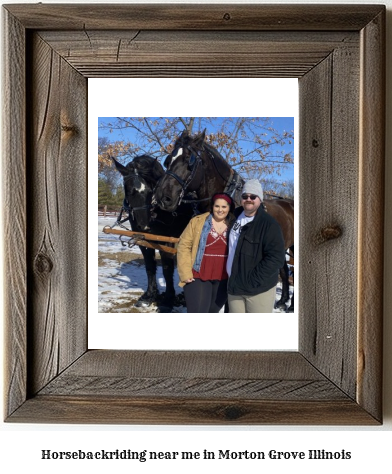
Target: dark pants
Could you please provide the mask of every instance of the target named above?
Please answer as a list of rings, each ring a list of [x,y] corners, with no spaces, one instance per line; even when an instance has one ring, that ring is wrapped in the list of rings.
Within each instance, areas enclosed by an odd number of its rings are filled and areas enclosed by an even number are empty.
[[[224,306],[227,300],[227,280],[221,280],[203,281],[196,278],[194,282],[186,284],[184,288],[184,294],[188,313],[219,313],[220,309]]]

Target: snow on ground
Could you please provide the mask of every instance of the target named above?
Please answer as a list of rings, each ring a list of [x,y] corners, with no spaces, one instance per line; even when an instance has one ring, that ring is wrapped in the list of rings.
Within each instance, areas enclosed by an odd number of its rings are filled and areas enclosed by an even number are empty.
[[[136,308],[134,305],[147,288],[147,277],[142,254],[138,246],[128,247],[126,238],[123,238],[124,246],[117,235],[103,233],[103,226],[113,226],[116,220],[114,217],[99,217],[98,222],[98,304],[98,312],[105,313],[156,312],[156,307],[152,306],[145,308]],[[157,264],[157,283],[160,293],[164,292],[166,287],[160,262],[159,252],[156,252]],[[174,280],[176,291],[179,295],[183,291],[178,286],[179,278],[175,271]],[[174,312],[187,312],[183,306],[174,308]]]
[[[152,313],[158,311],[155,306],[140,308],[134,306],[138,299],[147,288],[147,277],[141,252],[138,246],[130,248],[126,245],[122,245],[118,235],[108,234],[103,233],[103,227],[115,225],[116,217],[98,217],[98,313],[134,313],[145,312]],[[186,308],[180,304],[182,297],[182,289],[178,286],[179,278],[175,270],[174,280],[176,291],[178,295],[179,305],[174,308],[172,312],[187,313]],[[165,282],[158,252],[156,252],[157,258],[157,284],[160,292],[165,292]],[[277,300],[280,296],[280,284],[278,284]],[[281,312],[279,309],[273,312]],[[128,239],[124,239],[125,244]],[[290,287],[291,292],[294,289]]]

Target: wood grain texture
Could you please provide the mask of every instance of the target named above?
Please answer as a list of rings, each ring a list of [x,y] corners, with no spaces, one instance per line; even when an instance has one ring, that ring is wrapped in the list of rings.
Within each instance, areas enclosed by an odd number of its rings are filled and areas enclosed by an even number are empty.
[[[3,190],[4,221],[3,227],[4,247],[4,285],[5,347],[6,359],[4,376],[5,396],[5,410],[7,416],[22,404],[26,397],[27,370],[26,351],[27,340],[26,325],[27,298],[26,255],[27,240],[25,207],[26,197],[26,133],[25,48],[25,31],[19,22],[6,12],[4,12],[3,21],[4,31],[3,72],[3,107],[2,114],[3,136],[2,150]]]
[[[30,131],[30,149],[28,166],[29,182],[28,216],[29,222],[29,250],[28,273],[30,280],[30,311],[29,352],[34,362],[29,375],[29,390],[34,394],[86,351],[87,287],[87,226],[86,95],[86,79],[79,74],[35,34],[28,39],[31,46],[32,66],[29,93],[31,98]],[[80,321],[76,323],[76,314]]]
[[[87,396],[95,396],[98,390],[101,396],[138,398],[142,397],[184,399],[197,397],[201,399],[213,399],[218,398],[234,400],[274,400],[278,399],[283,401],[296,400],[346,400],[345,394],[327,380],[323,381],[305,380],[250,379],[209,379],[205,377],[162,377],[153,379],[150,375],[143,378],[109,377],[98,376],[92,377],[84,375],[77,377],[63,375],[59,377],[39,394],[42,395]]]
[[[340,401],[315,401],[247,400],[231,400],[225,399],[203,400],[199,398],[185,400],[181,399],[137,398],[97,396],[74,397],[70,396],[38,396],[33,399],[28,400],[14,415],[9,421],[13,422],[54,423],[80,423],[89,424],[104,423],[157,425],[162,424],[242,425],[359,425],[376,425],[377,421],[369,417],[368,413],[353,401],[347,398]]]
[[[346,398],[345,394],[321,374],[299,353],[260,352],[180,351],[173,352],[159,351],[98,351],[89,352],[77,361],[67,370],[41,391],[39,395],[70,395],[77,396],[94,395],[97,389],[101,395],[107,396],[157,398],[193,398],[197,396],[203,399],[225,398],[236,400],[269,400],[277,398],[281,400],[342,400]]]
[[[357,357],[356,346],[357,300],[351,296],[357,293],[357,261],[358,193],[357,188],[359,168],[358,158],[359,130],[356,118],[359,114],[359,51],[342,47],[337,49],[299,82],[301,110],[300,114],[301,144],[300,169],[305,171],[300,174],[300,268],[300,313],[302,320],[302,329],[300,343],[305,356],[354,399],[356,391],[356,371]],[[334,239],[323,238],[331,228],[339,229],[340,235]]]
[[[380,10],[380,5],[311,5],[236,5],[202,5],[204,6],[179,4],[175,5],[146,5],[80,4],[76,5],[68,4],[56,5],[40,4],[36,5],[22,4],[4,6],[13,14],[18,17],[25,27],[38,30],[51,28],[75,30],[92,29],[132,29],[195,30],[244,30],[257,31],[261,30],[308,31],[336,31],[340,30],[355,31],[365,26]]]
[[[74,67],[86,77],[139,77],[145,74],[157,77],[179,75],[186,77],[202,77],[206,75],[223,77],[250,74],[257,77],[299,77],[305,74],[343,42],[349,47],[350,42],[355,44],[357,33],[339,32],[330,35],[318,34],[311,32],[293,32],[288,35],[280,35],[275,32],[168,31],[117,31],[85,30],[81,32],[45,31],[40,33],[43,40],[47,42]]]
[[[5,6],[5,148],[12,160],[12,166],[6,161],[5,186],[6,198],[5,222],[7,283],[5,308],[7,325],[6,420],[13,422],[88,423],[319,424],[377,424],[382,422],[381,381],[383,159],[384,155],[384,50],[385,6],[272,5],[211,5],[202,7],[182,5],[29,5]],[[86,172],[87,77],[265,77],[275,75],[300,77],[301,234],[300,239],[300,337],[298,353],[87,351]],[[77,221],[77,233],[69,227]],[[18,236],[18,246],[13,245],[13,236]]]
[[[87,376],[122,377],[164,377],[202,377],[214,379],[227,378],[264,378],[271,379],[275,377],[284,380],[324,380],[324,376],[315,368],[298,352],[273,352],[214,351],[131,351],[91,350],[73,364],[67,371],[67,376],[79,376],[83,374]]]
[[[382,320],[379,316],[383,311],[383,294],[381,286],[384,275],[383,249],[384,241],[384,160],[379,158],[385,156],[385,12],[383,11],[361,31],[361,87],[360,110],[361,124],[360,145],[359,210],[358,243],[358,327],[358,375],[357,398],[360,403],[379,418],[382,418]]]

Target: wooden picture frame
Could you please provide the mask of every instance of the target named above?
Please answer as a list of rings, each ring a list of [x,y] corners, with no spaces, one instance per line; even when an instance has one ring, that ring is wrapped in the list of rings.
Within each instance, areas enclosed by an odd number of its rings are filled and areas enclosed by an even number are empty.
[[[5,419],[10,422],[76,423],[369,425],[382,423],[383,200],[385,112],[385,7],[381,5],[98,5],[16,4],[3,6],[4,32],[4,144],[5,322],[6,326]],[[132,77],[298,77],[300,110],[300,200],[299,293],[299,352],[129,351],[87,350],[87,77]]]

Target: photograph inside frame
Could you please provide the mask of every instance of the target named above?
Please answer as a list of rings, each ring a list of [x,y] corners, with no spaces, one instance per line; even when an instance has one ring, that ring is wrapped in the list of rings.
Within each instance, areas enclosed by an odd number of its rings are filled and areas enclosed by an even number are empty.
[[[98,313],[294,313],[294,117],[98,117]]]
[[[41,311],[46,300],[37,297],[47,293],[51,297],[56,283],[56,290],[65,286],[58,285],[58,272],[53,272],[42,287],[44,291],[31,295],[29,303],[37,308],[33,321],[25,304],[17,308],[11,297],[12,307],[9,305],[11,323],[8,340],[15,338],[11,351],[7,348],[7,416],[17,422],[151,422],[151,412],[157,417],[153,422],[230,423],[234,421],[244,423],[281,424],[289,420],[292,424],[347,424],[347,425],[382,423],[382,314],[376,314],[383,309],[376,296],[383,296],[377,279],[372,277],[382,274],[382,239],[375,234],[382,229],[384,83],[381,75],[385,72],[385,12],[378,6],[371,11],[370,6],[344,8],[339,12],[339,25],[336,24],[336,5],[332,8],[317,6],[306,14],[306,22],[300,8],[289,11],[283,9],[288,19],[282,27],[277,27],[276,14],[282,15],[282,10],[267,6],[267,24],[277,32],[271,45],[280,48],[283,40],[295,55],[288,65],[271,55],[269,43],[267,60],[288,74],[295,60],[305,72],[297,73],[300,84],[301,136],[301,262],[295,254],[295,271],[300,264],[302,270],[305,268],[305,250],[309,247],[306,237],[312,233],[313,227],[320,229],[320,222],[316,217],[325,215],[326,210],[348,211],[341,221],[345,225],[351,219],[362,224],[351,227],[341,225],[345,232],[327,242],[316,239],[315,245],[324,245],[323,255],[328,258],[328,273],[320,264],[325,260],[317,255],[313,248],[310,254],[317,257],[306,262],[318,270],[300,271],[312,277],[324,272],[325,278],[320,287],[329,304],[317,304],[317,311],[312,311],[316,288],[310,287],[308,280],[301,278],[299,353],[278,353],[272,354],[192,354],[185,369],[183,362],[189,352],[178,359],[178,353],[149,354],[156,359],[155,364],[146,363],[146,352],[134,354],[139,351],[91,351],[92,345],[86,344],[86,295],[84,293],[88,269],[89,283],[95,286],[94,292],[88,291],[97,302],[97,272],[91,271],[98,262],[96,248],[92,260],[89,248],[89,259],[74,244],[75,252],[53,254],[54,261],[67,280],[78,287],[77,291],[63,299],[64,291],[55,291],[59,305],[46,305],[47,312]],[[99,115],[90,115],[90,100],[87,101],[87,75],[80,75],[77,66],[68,67],[62,56],[25,53],[26,28],[20,22],[16,41],[13,34],[16,26],[17,11],[7,15],[7,39],[11,46],[5,76],[18,85],[16,92],[8,97],[5,110],[14,102],[18,112],[16,122],[20,127],[21,133],[15,134],[15,121],[11,121],[7,133],[8,142],[21,153],[15,153],[18,165],[24,168],[26,160],[25,141],[16,146],[25,132],[26,116],[30,119],[35,108],[21,100],[19,104],[13,99],[26,97],[26,91],[36,90],[45,100],[38,101],[37,111],[53,112],[62,118],[64,104],[67,110],[77,112],[77,123],[83,125],[72,129],[66,124],[63,131],[76,133],[75,141],[79,144],[71,147],[72,163],[82,168],[81,179],[84,185],[87,160],[85,159],[85,134],[80,132],[86,123],[86,106],[88,101],[89,123],[93,117],[95,129],[98,130],[96,117],[119,118],[129,113],[131,117],[172,117],[167,110],[163,115],[156,110],[140,112],[137,108],[128,108],[125,113],[112,114],[102,108]],[[231,384],[245,376],[248,379],[241,394],[234,396],[228,391],[223,405],[217,395],[184,395],[184,390],[173,394],[172,383],[165,383],[165,391],[158,394],[167,397],[164,403],[150,390],[143,402],[145,410],[140,410],[140,392],[131,394],[125,381],[135,380],[146,375],[141,369],[148,367],[147,382],[155,388],[156,376],[167,369],[166,360],[174,361],[172,375],[180,379],[184,388],[193,387],[194,367],[197,365],[198,374],[205,384],[222,379],[222,370]],[[65,79],[64,71],[78,74],[78,88],[74,88],[75,94],[67,94],[65,101],[49,101],[58,94],[63,81],[51,80],[52,88],[45,94],[45,81],[36,80],[34,87],[28,87],[24,77],[33,68],[35,74],[42,64],[52,73],[53,58],[60,59],[67,68],[57,68],[60,78]],[[261,103],[258,94],[244,100],[240,88],[223,89],[224,80],[219,80],[222,94],[217,94],[223,104],[229,103],[232,110],[219,113],[220,117],[239,117],[238,110],[232,105],[231,96],[240,95],[242,102]],[[39,143],[31,154],[38,165],[43,156],[48,164],[52,156],[63,158],[63,147],[52,147],[58,141],[58,135],[48,134],[50,146]],[[248,211],[264,193],[260,179],[252,178],[245,182],[240,192]],[[14,203],[26,202],[28,197],[48,196],[51,190],[46,173],[44,186],[28,186],[15,200],[15,193],[9,193]],[[254,368],[253,376],[258,385],[270,380],[279,381],[278,390],[267,398],[257,385],[253,394],[249,390],[250,371],[245,371],[241,359],[247,359],[246,368]],[[72,205],[79,202],[86,212],[86,192],[76,195],[61,174],[53,190],[59,197],[63,183],[68,191],[60,203],[70,199]],[[178,182],[178,177],[187,183],[175,170],[185,155],[183,147],[168,151],[166,171],[173,166],[170,177]],[[26,265],[26,250],[34,238],[23,239],[20,252],[10,251],[10,255],[21,259],[13,259],[17,270]],[[49,219],[56,214],[37,199],[29,209],[38,208],[37,216]],[[104,37],[108,28],[114,24],[110,18],[103,18],[101,10],[95,27]],[[180,111],[184,111],[182,94],[170,95],[159,83],[161,97],[168,97],[176,103]],[[170,206],[168,194],[152,195],[151,205]],[[211,327],[178,313],[188,322],[188,332],[199,325],[207,334]],[[257,331],[242,312],[233,331],[239,326],[246,327],[249,333]],[[91,133],[89,132],[89,164],[95,163],[98,137],[90,144]],[[164,339],[170,330],[177,330],[168,323],[171,313],[140,313],[142,317],[165,314],[167,333],[161,334]],[[347,136],[354,137],[349,156],[355,166],[348,167],[346,159],[339,159],[347,153]],[[348,273],[341,257],[347,256],[360,271]],[[287,117],[276,112],[275,115],[260,109],[249,116],[253,117]],[[214,94],[202,87],[201,80],[196,88],[207,103]],[[94,220],[94,233],[89,226],[89,247],[92,240],[96,242],[96,207],[91,215]],[[82,54],[83,64],[96,53],[88,35],[88,54]],[[212,204],[225,207],[225,190],[218,193]],[[73,310],[74,293],[85,297],[77,308],[84,307],[79,313]],[[67,251],[74,242],[72,238],[62,238],[56,248],[61,250],[65,242]],[[187,172],[194,169],[197,155],[188,154]],[[63,8],[58,16],[63,29],[66,20],[70,26],[69,17]],[[190,22],[188,13],[180,15],[179,29]],[[114,376],[121,376],[120,384],[114,387],[116,393],[105,391],[112,386]],[[193,117],[213,117],[206,106],[202,113],[192,112]],[[260,67],[260,56],[257,50],[251,59],[252,65]],[[89,318],[88,337],[95,309],[88,303]],[[66,218],[62,220],[68,226],[71,214],[77,211],[67,206]],[[353,49],[347,51],[349,30],[353,32]],[[43,34],[50,25],[47,20],[39,19]],[[115,315],[124,313],[105,313],[109,324],[116,319]],[[178,414],[171,410],[181,396],[181,407]],[[33,183],[41,183],[42,169],[33,177]],[[144,95],[145,105],[155,104],[150,95]],[[353,289],[349,294],[344,294],[346,279]],[[25,213],[19,221],[22,230],[26,229]],[[143,96],[136,87],[126,93]],[[27,64],[28,67],[17,73],[17,64]],[[38,136],[34,130],[29,144],[33,145]],[[80,268],[83,275],[71,274],[70,270]],[[264,18],[264,8],[252,12]],[[174,54],[168,58],[180,64],[178,55]],[[252,29],[251,22],[244,21],[244,29]],[[119,47],[111,57],[118,62]],[[81,389],[68,382],[76,378]],[[126,193],[124,188],[123,207],[130,208],[129,203],[124,201]],[[347,239],[355,251],[347,252]],[[337,287],[344,298],[335,298]],[[313,54],[316,39],[319,56]],[[234,361],[238,373],[230,372]],[[85,232],[82,232],[83,250],[85,250]],[[77,13],[82,18],[87,15],[86,10]],[[348,199],[343,199],[348,188],[351,194]],[[180,275],[178,283],[188,284]],[[192,53],[188,59],[193,62],[197,59]],[[34,236],[39,234],[34,228],[29,233]],[[217,24],[215,17],[210,18],[210,24]],[[70,164],[62,159],[67,172]],[[314,160],[325,149],[321,160]],[[29,343],[26,351],[25,338],[27,333]],[[95,66],[99,75],[104,68]],[[219,222],[219,212],[216,210],[215,220]],[[94,190],[93,208],[98,189]],[[25,288],[19,293],[26,299]],[[344,35],[344,42],[334,34]],[[136,66],[136,72],[142,73],[140,65]],[[198,130],[197,135],[211,132]],[[71,39],[79,40],[72,31]],[[12,181],[8,176],[7,191]],[[153,24],[148,17],[146,27]],[[204,75],[207,69],[201,60]],[[156,58],[152,64],[161,66]],[[58,387],[64,391],[59,398]],[[225,47],[231,47],[231,42],[225,42]],[[281,94],[273,96],[279,102]],[[321,221],[322,231],[327,221]],[[45,40],[38,38],[41,47]],[[182,71],[175,68],[175,76]],[[98,188],[94,166],[94,180]],[[126,313],[130,321],[133,313]],[[86,386],[90,393],[82,393]],[[75,95],[77,104],[70,100]],[[39,59],[37,67],[30,68]],[[267,367],[269,373],[259,370]],[[361,114],[352,104],[359,106]],[[28,172],[34,167],[29,163]],[[207,373],[211,367],[215,373]],[[26,370],[29,375],[26,386]],[[298,294],[297,278],[295,293]],[[93,187],[88,183],[89,193]],[[309,165],[310,160],[318,165]],[[312,184],[319,185],[316,191]],[[260,352],[261,344],[255,347]],[[347,77],[358,81],[347,81]],[[214,209],[210,211],[212,221]],[[94,410],[96,417],[90,418]],[[15,285],[8,287],[14,291]]]

